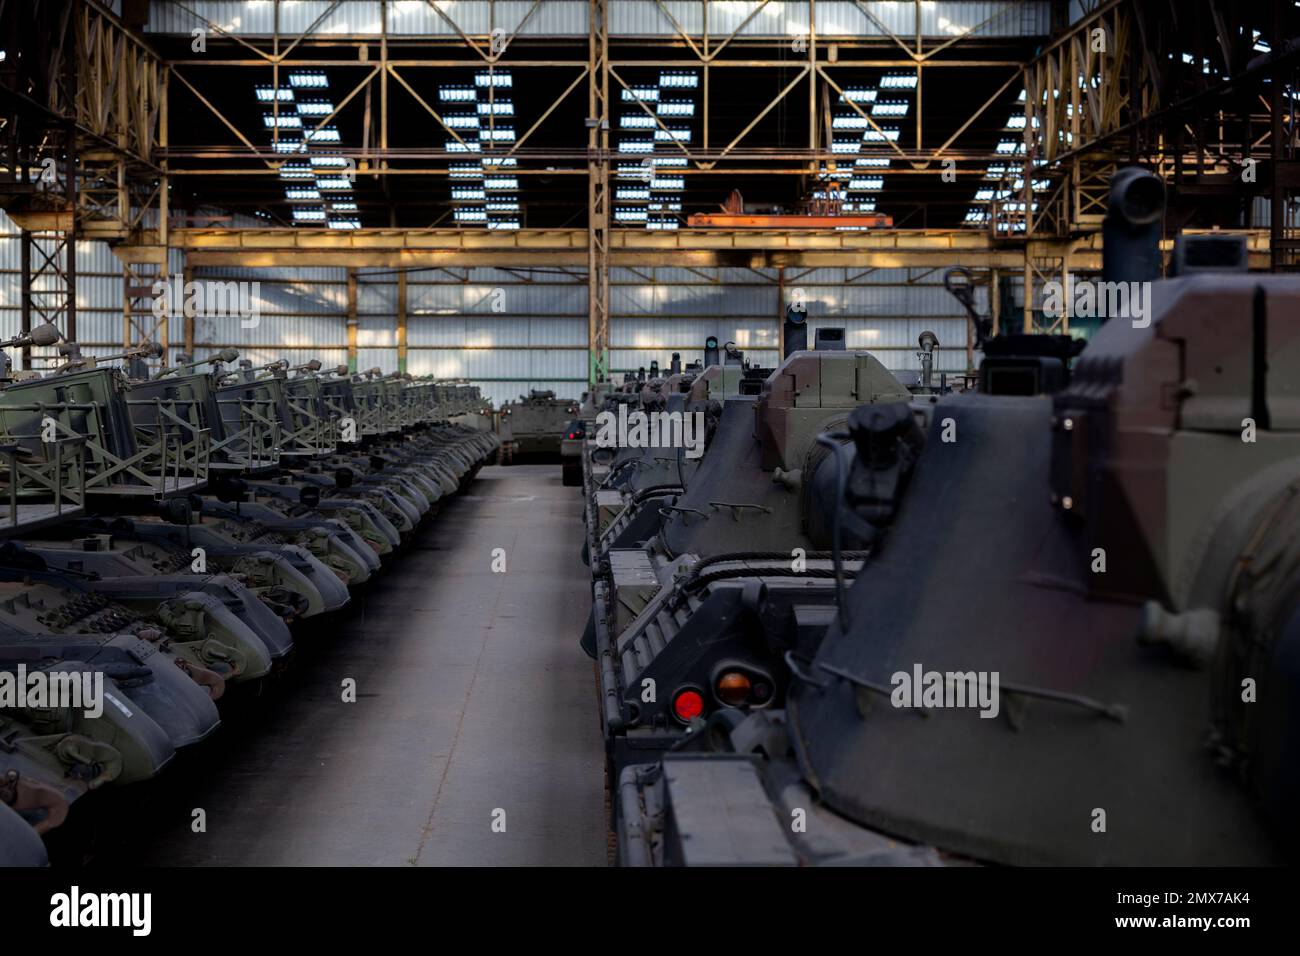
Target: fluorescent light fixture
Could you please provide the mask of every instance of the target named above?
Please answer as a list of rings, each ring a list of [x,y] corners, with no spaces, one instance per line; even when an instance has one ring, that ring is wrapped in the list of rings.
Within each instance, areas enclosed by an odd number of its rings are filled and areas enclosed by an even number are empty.
[[[289,85],[294,88],[323,89],[329,86],[328,79],[323,71],[312,70],[314,71],[296,71],[289,74]]]
[[[832,120],[832,129],[838,129],[860,130],[868,128],[869,124],[865,116],[855,113],[847,113],[834,116]]]
[[[687,100],[660,100],[657,109],[658,116],[667,116],[693,117],[695,113],[695,105],[693,101]]]
[[[675,141],[683,143],[687,143],[691,142],[691,130],[688,128],[672,127],[668,129],[659,128],[655,130],[655,140],[661,142],[668,142]]]
[[[879,85],[881,89],[915,89],[917,84],[917,77],[915,73],[893,73],[891,74],[886,74],[882,77]]]
[[[681,89],[686,88],[693,89],[698,87],[698,75],[692,72],[682,71],[667,71],[660,74],[659,83],[660,88],[668,88]]]
[[[909,109],[909,105],[906,101],[890,100],[878,100],[872,105],[871,112],[872,117],[879,116],[901,117],[906,115]]]
[[[255,87],[256,98],[259,102],[270,103],[277,99],[281,102],[293,102],[294,98],[293,90],[289,88],[280,88],[278,91],[274,88],[268,85],[264,85]]]
[[[477,99],[477,93],[475,89],[471,87],[441,87],[439,91],[439,98],[445,102],[475,102]]]
[[[875,88],[859,87],[847,87],[839,98],[839,103],[854,102],[852,103],[874,102],[878,96],[878,92]]]

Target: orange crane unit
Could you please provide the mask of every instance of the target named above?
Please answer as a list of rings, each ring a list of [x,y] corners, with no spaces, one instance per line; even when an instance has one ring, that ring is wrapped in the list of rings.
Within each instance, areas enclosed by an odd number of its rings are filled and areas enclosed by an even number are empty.
[[[741,229],[876,229],[893,227],[892,216],[879,213],[864,213],[846,214],[839,211],[840,202],[832,200],[814,201],[807,212],[795,214],[767,214],[745,213],[743,199],[739,190],[733,190],[719,213],[697,213],[688,215],[687,224],[689,228],[706,227]]]

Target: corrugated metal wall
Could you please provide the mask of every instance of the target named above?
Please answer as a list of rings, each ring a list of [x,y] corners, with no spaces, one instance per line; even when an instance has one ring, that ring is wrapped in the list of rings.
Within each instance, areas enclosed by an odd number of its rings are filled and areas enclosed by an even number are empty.
[[[649,284],[638,274],[618,269],[611,271],[611,365],[617,372],[647,366],[653,358],[665,364],[671,352],[681,352],[684,363],[702,358],[704,339],[713,334],[721,343],[735,342],[752,362],[771,367],[779,361],[779,331],[787,303],[804,302],[809,328],[844,327],[847,347],[871,350],[891,370],[917,369],[916,344],[921,330],[933,331],[942,343],[937,370],[957,371],[966,369],[967,321],[959,304],[943,288],[941,271],[823,268],[811,270],[788,270],[783,291],[771,269],[762,274],[740,269],[700,270],[667,269],[637,270],[664,284]],[[988,309],[984,298],[979,298],[980,309]]]
[[[847,0],[822,0],[816,4],[816,24],[819,37],[883,36],[888,31],[907,38],[916,35],[918,9],[923,37],[947,38],[973,29],[976,36],[1039,36],[1049,32],[1050,6],[1047,0],[929,0],[919,5],[910,0],[876,0],[862,4]],[[587,36],[587,0],[544,0],[534,9],[533,0],[438,0],[438,11],[424,0],[390,0],[388,30],[391,35],[455,36],[458,32],[485,36],[498,27],[511,36]],[[667,0],[662,9],[652,0],[610,0],[610,31],[613,36],[673,36],[673,19],[692,35],[701,35],[706,24],[711,35],[723,37],[742,27],[741,36],[793,36],[808,32],[810,4],[805,0],[772,0],[748,20],[762,0]],[[270,35],[276,30],[277,4],[267,0],[152,0],[148,31],[186,34],[210,21],[234,35]],[[281,35],[296,35],[313,27],[316,35],[378,35],[382,30],[382,8],[377,0],[345,0],[331,10],[332,0],[278,0],[278,24]]]
[[[587,375],[585,278],[579,273],[551,269],[511,270],[488,268],[408,271],[408,372],[474,380],[498,403],[532,388],[548,388],[567,398],[580,394]],[[706,337],[737,343],[755,363],[770,366],[777,362],[783,297],[774,270],[720,269],[615,269],[611,271],[611,367],[617,372],[637,370],[655,360],[666,366],[673,351],[687,363],[701,358]],[[942,346],[937,369],[965,370],[966,323],[960,306],[943,290],[941,271],[824,269],[786,271],[785,302],[801,295],[812,327],[843,326],[849,347],[871,349],[890,369],[917,369],[916,338],[924,328],[936,333]],[[258,325],[244,329],[237,318],[196,318],[196,351],[200,356],[221,347],[234,347],[258,365],[282,357],[301,362],[314,357],[329,365],[346,362],[347,271],[341,268],[207,269],[194,270],[194,280],[257,282]],[[117,352],[122,334],[122,267],[103,242],[78,243],[78,325],[83,348],[92,355]],[[396,370],[397,273],[362,269],[358,274],[358,367]],[[0,212],[0,336],[14,336],[20,327],[20,242],[17,228]],[[178,276],[181,262],[175,255],[170,268]]]
[[[532,388],[551,389],[563,397],[577,397],[586,379],[586,288],[583,276],[559,271],[479,268],[463,270],[414,270],[407,272],[408,372],[474,380],[498,404]],[[633,371],[656,360],[666,367],[673,351],[687,362],[701,359],[707,336],[738,344],[752,362],[772,367],[778,360],[781,291],[771,270],[762,276],[748,270],[616,269],[611,270],[611,366],[616,372]],[[941,343],[938,370],[964,371],[967,324],[959,304],[943,289],[941,274],[915,270],[877,270],[865,276],[850,269],[803,270],[785,286],[785,297],[803,294],[811,327],[844,326],[849,347],[872,350],[889,369],[919,369],[915,341],[922,330],[934,331]],[[261,362],[277,356],[276,349],[249,350],[250,342],[287,345],[304,359],[314,354],[332,365],[345,359],[346,270],[201,270],[195,278],[259,280],[262,315],[260,327],[245,333],[227,322],[225,335],[200,323],[200,349],[234,345]],[[397,277],[390,271],[358,271],[359,368],[397,369]]]

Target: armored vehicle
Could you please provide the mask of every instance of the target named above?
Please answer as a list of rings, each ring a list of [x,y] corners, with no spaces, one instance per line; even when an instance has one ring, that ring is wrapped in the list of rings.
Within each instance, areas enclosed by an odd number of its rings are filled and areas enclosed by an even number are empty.
[[[1286,318],[1300,308],[1300,279],[1243,275],[1187,275],[1152,283],[1149,314],[1105,322],[1070,368],[1043,351],[1041,368],[1014,381],[1057,384],[1031,394],[961,393],[938,398],[908,481],[884,497],[895,514],[813,651],[788,656],[793,680],[784,710],[715,712],[677,753],[624,769],[618,782],[620,860],[635,865],[804,864],[1259,865],[1294,859],[1300,847],[1295,821],[1297,588],[1294,489],[1300,482],[1300,418],[1294,408],[1300,349]],[[882,422],[910,418],[910,408],[855,410],[847,425],[858,455],[835,511],[842,523],[865,513],[849,489],[863,483],[881,457]],[[1029,370],[1034,349],[1021,343],[1011,367]]]
[[[833,605],[836,583],[856,570],[868,541],[844,534],[846,562],[832,562],[830,524],[820,513],[825,488],[835,488],[834,468],[845,468],[838,441],[828,448],[817,443],[819,433],[841,429],[850,410],[864,402],[906,402],[911,396],[869,353],[795,353],[765,381],[759,397],[734,397],[721,409],[712,443],[685,488],[658,509],[663,522],[644,546],[607,550],[608,574],[595,582],[593,624],[612,780],[627,762],[680,742],[694,721],[721,707],[746,709],[780,706],[789,680],[783,657],[791,649],[806,653]]]
[[[92,789],[150,779],[165,769],[179,749],[200,745],[221,724],[217,707],[239,707],[239,695],[227,691],[262,679],[286,664],[305,634],[291,630],[299,620],[340,609],[444,498],[465,488],[499,443],[483,426],[481,397],[473,386],[322,368],[318,361],[231,366],[239,357],[232,349],[149,376],[136,360],[160,354],[150,343],[109,358],[83,357],[73,343],[63,343],[65,363],[51,375],[0,376],[0,488],[9,502],[0,520],[0,680],[27,674],[64,682],[82,678],[105,688],[102,714],[18,699],[0,709],[0,797],[0,828],[29,827],[4,841],[11,862],[43,862],[38,837],[63,822],[75,801]],[[50,344],[60,337],[50,326],[3,344]],[[131,376],[110,363],[130,361]]]
[[[502,464],[510,464],[520,455],[546,456],[559,456],[561,439],[567,434],[566,427],[579,411],[578,403],[565,399],[557,399],[554,392],[549,390],[531,390],[527,396],[520,396],[519,401],[506,403],[500,408],[498,428],[502,443]]]

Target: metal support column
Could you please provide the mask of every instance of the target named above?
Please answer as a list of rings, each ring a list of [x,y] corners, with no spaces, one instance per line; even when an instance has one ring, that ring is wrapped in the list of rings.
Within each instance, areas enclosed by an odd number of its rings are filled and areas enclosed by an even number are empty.
[[[408,354],[407,332],[408,324],[408,298],[407,275],[406,270],[400,270],[397,275],[397,302],[396,306],[397,314],[397,371],[403,374],[407,372]]]
[[[72,231],[58,229],[38,231],[24,228],[21,233],[21,269],[20,286],[22,331],[26,332],[39,323],[48,322],[56,325],[68,341],[76,341],[76,287],[75,236]],[[22,365],[24,370],[33,369],[30,346],[22,348]]]
[[[609,373],[609,232],[610,225],[608,144],[609,140],[607,0],[589,0],[588,122],[589,130],[588,153],[588,318],[589,384],[606,379]]]
[[[358,370],[358,340],[357,281],[355,268],[347,268],[347,313],[346,318],[347,340],[347,363],[349,371],[355,374]]]

